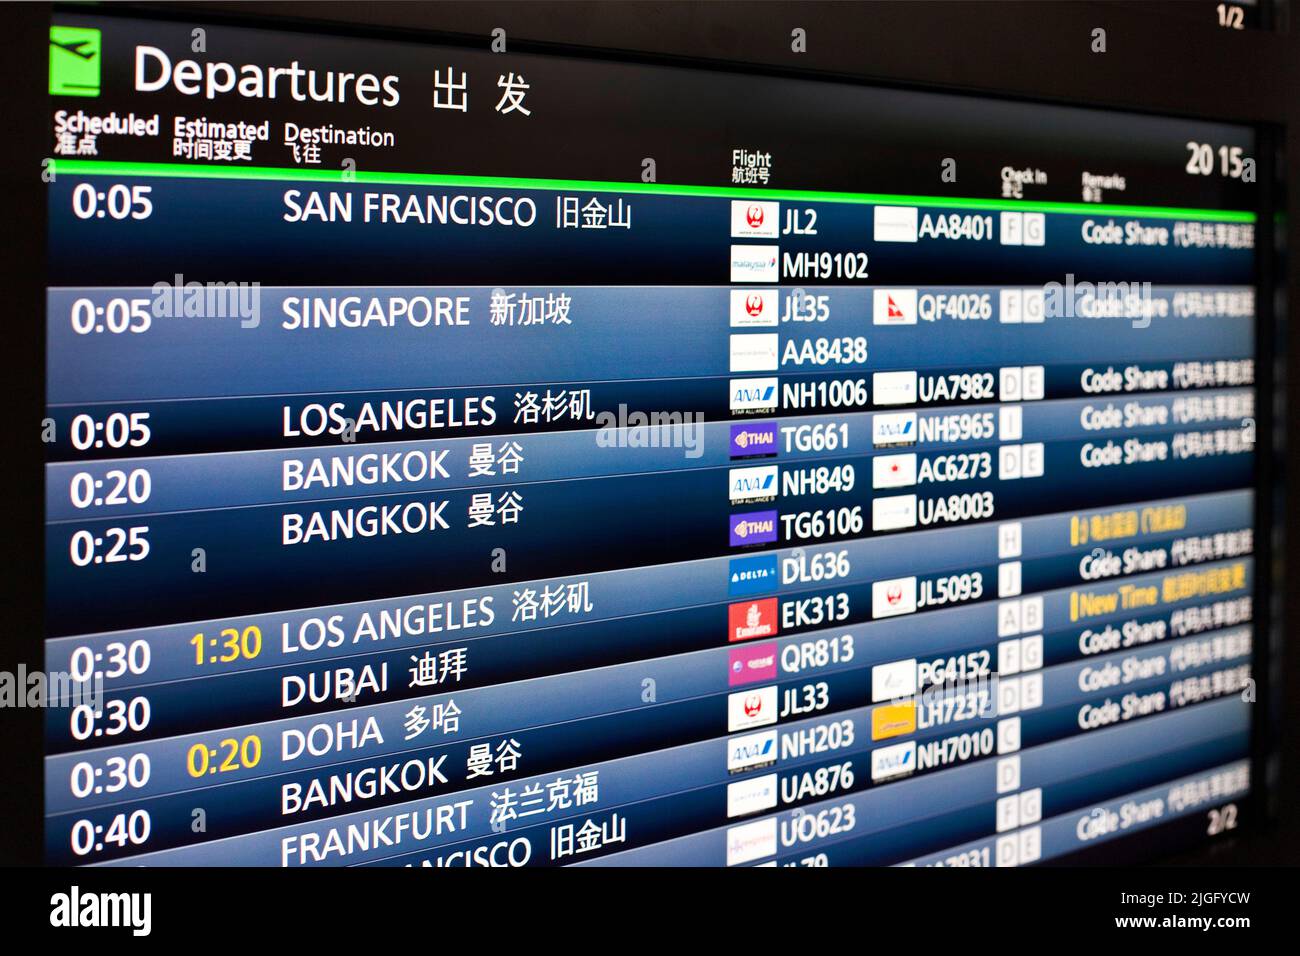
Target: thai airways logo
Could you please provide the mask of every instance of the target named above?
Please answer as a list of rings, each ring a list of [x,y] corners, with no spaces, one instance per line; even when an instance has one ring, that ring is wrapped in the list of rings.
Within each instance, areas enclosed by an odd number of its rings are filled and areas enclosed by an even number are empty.
[[[777,556],[772,554],[732,560],[729,566],[729,593],[733,596],[745,596],[771,590],[777,586],[778,578],[778,563]]]
[[[746,816],[775,808],[778,796],[778,775],[773,773],[756,777],[743,779],[728,784],[727,795],[728,818]]]
[[[915,659],[909,659],[874,666],[872,670],[872,703],[895,700],[915,695],[917,688],[917,663]]]
[[[731,245],[730,281],[743,283],[748,282],[779,282],[779,247],[767,245]]]
[[[903,453],[905,454],[877,455],[872,459],[873,489],[883,489],[915,485],[917,477],[917,457],[915,453]]]
[[[743,602],[730,605],[728,609],[728,642],[745,641],[760,638],[775,637],[779,632],[779,608],[778,599],[774,597],[750,602]]]
[[[774,456],[778,453],[777,439],[778,427],[776,423],[766,423],[759,425],[738,424],[730,426],[729,440],[729,450],[731,459],[767,457]]]
[[[916,612],[917,588],[917,577],[909,577],[872,582],[872,618],[890,617]]]
[[[917,371],[904,371],[878,372],[873,373],[872,391],[874,405],[898,405],[913,404],[917,401],[918,387]]]
[[[759,414],[771,412],[776,409],[778,394],[778,378],[731,379],[729,385],[730,409],[733,413],[746,414]]]
[[[774,685],[763,688],[736,692],[728,696],[728,733],[774,724],[777,719],[777,687]]]
[[[874,289],[873,294],[873,325],[917,325],[917,299],[918,293],[916,289]]]
[[[917,522],[917,494],[909,494],[874,499],[872,503],[872,531],[888,531],[914,527]]]
[[[773,855],[777,852],[777,822],[775,816],[769,818],[733,827],[727,831],[727,866],[739,865],[761,859]]]
[[[914,741],[872,750],[872,780],[877,781],[905,775],[912,773],[916,767],[916,745]]]
[[[102,50],[101,31],[95,28],[73,27],[50,25],[49,94],[54,95],[96,97],[100,95],[101,81],[101,56]]]
[[[779,468],[775,465],[744,468],[734,468],[729,470],[729,496],[732,504],[769,502],[776,498],[778,490]]]
[[[777,238],[779,226],[779,202],[761,202],[741,200],[732,200],[731,205],[731,237],[736,238]]]
[[[877,414],[872,417],[873,444],[876,448],[915,445],[917,440],[917,423],[916,412]]]
[[[732,774],[773,765],[777,758],[777,734],[775,729],[758,733],[736,737],[729,740],[727,745],[728,751],[727,770]]]
[[[740,686],[757,682],[776,679],[777,673],[777,646],[774,642],[732,649],[729,654],[729,686]]]
[[[872,710],[872,741],[880,740],[915,732],[917,726],[916,713],[916,705],[914,700],[902,703],[881,705]]]
[[[730,516],[729,521],[729,542],[732,547],[749,546],[775,542],[777,538],[777,526],[778,514],[775,510],[744,513]]]
[[[777,369],[779,362],[779,333],[751,333],[749,334],[731,334],[730,339],[730,372],[750,372],[773,371]]]
[[[776,289],[730,290],[730,326],[734,328],[776,327],[779,323],[778,308],[778,294]]]

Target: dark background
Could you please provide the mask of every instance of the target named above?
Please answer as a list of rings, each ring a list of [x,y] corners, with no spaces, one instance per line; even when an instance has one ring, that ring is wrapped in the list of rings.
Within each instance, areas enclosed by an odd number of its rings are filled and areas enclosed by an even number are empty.
[[[1243,32],[1218,27],[1214,2],[821,2],[629,2],[557,2],[68,4],[99,11],[163,15],[202,22],[226,19],[463,41],[485,46],[492,28],[505,28],[511,50],[589,50],[605,56],[632,55],[798,75],[814,75],[1258,124],[1265,133],[1259,157],[1261,284],[1277,283],[1276,316],[1300,296],[1295,269],[1282,272],[1284,247],[1298,248],[1296,199],[1284,189],[1300,172],[1300,39],[1284,2],[1261,0]],[[41,661],[43,447],[38,438],[43,413],[45,232],[41,161],[48,152],[47,43],[50,4],[24,4],[5,6],[0,117],[6,222],[0,231],[5,297],[4,413],[12,433],[0,465],[4,544],[0,557],[0,669]],[[1300,753],[1294,729],[1300,674],[1296,655],[1273,654],[1274,673],[1257,672],[1261,713],[1256,788],[1270,788],[1272,820],[1169,861],[1180,863],[1294,863],[1300,860]],[[42,806],[40,712],[13,709],[1,724],[0,862],[39,862]],[[1294,621],[1300,594],[1292,586],[1298,515],[1284,502],[1285,472],[1295,473],[1298,444],[1289,440],[1297,415],[1297,349],[1276,342],[1276,468],[1262,478],[1277,494],[1260,515],[1266,521],[1274,509],[1284,536],[1272,548],[1259,536],[1261,567],[1274,566],[1275,592],[1284,621]],[[1265,245],[1270,210],[1277,210],[1276,257]],[[807,53],[790,52],[790,30],[807,30]],[[1268,388],[1269,339],[1261,338],[1261,389]],[[1091,53],[1092,30],[1106,29],[1107,53]],[[1279,649],[1286,630],[1276,626],[1272,636]]]

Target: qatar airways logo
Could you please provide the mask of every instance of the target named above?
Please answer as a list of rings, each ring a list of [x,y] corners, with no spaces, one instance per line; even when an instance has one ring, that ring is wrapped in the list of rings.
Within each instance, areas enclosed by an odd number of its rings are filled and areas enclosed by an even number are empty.
[[[332,103],[392,107],[400,102],[397,76],[310,69],[304,69],[296,59],[287,66],[264,67],[257,64],[234,64],[222,61],[199,62],[192,59],[172,60],[168,54],[156,46],[136,46],[133,84],[137,92],[157,92],[169,86],[185,96],[202,96],[210,101],[230,92],[249,99],[291,99],[298,102]]]

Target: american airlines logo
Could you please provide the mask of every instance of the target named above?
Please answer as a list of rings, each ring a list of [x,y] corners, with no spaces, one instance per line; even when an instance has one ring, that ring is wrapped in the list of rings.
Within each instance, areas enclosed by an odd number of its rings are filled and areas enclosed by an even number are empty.
[[[732,200],[731,205],[731,237],[736,238],[777,238],[779,226],[779,203],[742,200]]]

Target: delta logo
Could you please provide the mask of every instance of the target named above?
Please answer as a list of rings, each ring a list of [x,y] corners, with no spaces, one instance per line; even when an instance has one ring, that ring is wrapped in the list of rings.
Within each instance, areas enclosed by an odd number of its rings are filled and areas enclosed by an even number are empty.
[[[872,737],[873,741],[886,739],[915,732],[917,726],[915,701],[906,703],[890,704],[876,707],[872,712]]]
[[[746,596],[774,589],[778,582],[778,560],[776,555],[763,555],[750,558],[731,560],[729,567],[729,593],[733,596]]]
[[[778,427],[776,423],[765,423],[761,425],[748,425],[742,424],[730,426],[729,445],[730,457],[734,459],[747,458],[772,457],[776,455],[778,450],[777,441]]]
[[[779,616],[778,599],[774,597],[750,602],[742,602],[730,605],[728,609],[728,642],[746,641],[754,639],[775,637],[779,632]]]
[[[760,681],[773,680],[777,675],[777,646],[774,642],[732,649],[729,654],[729,686],[739,686]]]
[[[734,468],[729,470],[729,497],[732,504],[769,502],[777,497],[779,473],[778,465],[744,468]]]
[[[875,289],[873,293],[873,325],[917,325],[917,298],[918,294],[916,289]]]
[[[779,323],[778,308],[778,294],[776,289],[730,290],[730,327],[736,328],[777,327]]]
[[[777,538],[777,527],[778,513],[774,510],[769,511],[750,512],[729,516],[729,542],[732,547],[751,546],[775,542]]]
[[[741,200],[732,200],[731,205],[731,238],[777,238],[779,226],[779,203]]]
[[[777,405],[778,379],[774,377],[768,378],[732,379],[729,384],[730,408],[732,413],[745,414],[764,414],[775,410]]]

